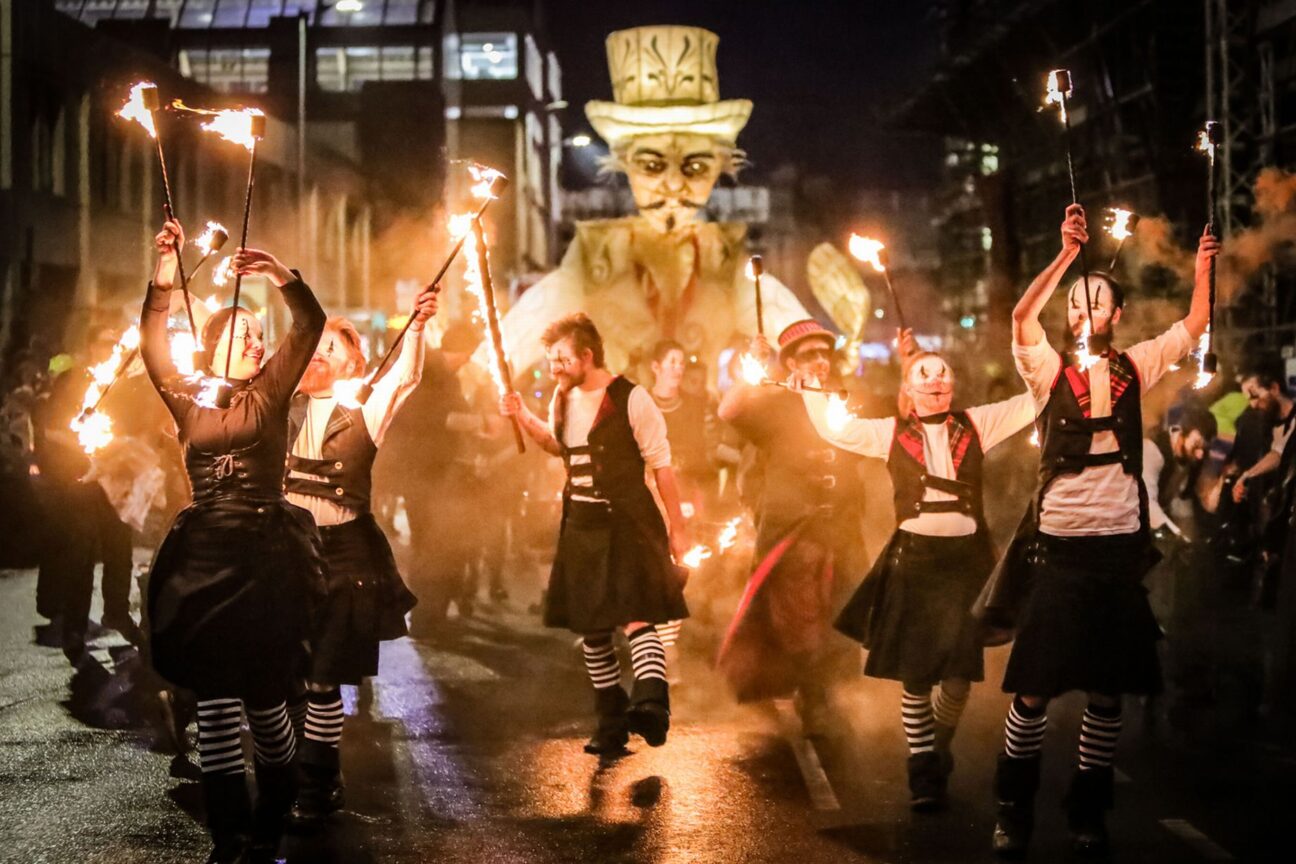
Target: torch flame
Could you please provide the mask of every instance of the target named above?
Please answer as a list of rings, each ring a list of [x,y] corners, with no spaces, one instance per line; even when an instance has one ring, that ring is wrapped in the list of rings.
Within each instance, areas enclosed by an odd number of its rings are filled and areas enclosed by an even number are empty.
[[[1205,358],[1210,348],[1210,332],[1209,327],[1199,339],[1197,348],[1195,352],[1198,362],[1198,372],[1192,387],[1197,390],[1205,388],[1214,379],[1214,373],[1205,370]]]
[[[263,116],[263,112],[253,107],[239,110],[223,110],[214,112],[210,121],[202,124],[203,129],[215,133],[226,140],[244,147],[250,151],[254,149],[257,139],[254,133],[254,117]]]
[[[108,358],[88,370],[91,381],[83,397],[81,413],[70,422],[70,429],[77,433],[79,443],[86,454],[91,455],[112,441],[111,420],[105,415],[93,410],[106,388],[123,372],[128,361],[127,355],[139,346],[140,336],[138,326],[133,325],[122,334]]]
[[[204,255],[210,255],[220,247],[216,244],[217,231],[224,235],[224,239],[228,239],[228,231],[219,222],[207,221],[204,232],[191,242],[202,251]]]
[[[717,539],[717,544],[720,552],[723,553],[735,545],[742,520],[742,516],[736,516],[724,525]]]
[[[886,267],[881,260],[880,253],[886,248],[882,241],[852,233],[848,243],[849,250],[852,256],[862,262],[870,264],[877,272],[882,273],[886,271]]]
[[[712,557],[713,553],[709,547],[700,544],[693,547],[683,554],[682,561],[683,565],[691,569],[695,569],[700,566],[703,561]]]
[[[467,166],[474,183],[470,191],[472,197],[483,201],[495,198],[494,186],[497,179],[504,176],[503,172],[493,168],[476,163],[472,163]]]
[[[1113,222],[1109,229],[1110,236],[1117,241],[1123,241],[1132,236],[1131,223],[1134,214],[1131,210],[1120,208],[1111,208]]]
[[[175,332],[169,339],[169,347],[172,361],[178,372],[186,377],[195,375],[194,358],[198,346],[194,337],[188,330]]]
[[[1076,341],[1075,352],[1077,364],[1082,371],[1087,371],[1096,363],[1098,358],[1089,352],[1089,342],[1091,335],[1090,321],[1086,318],[1084,322],[1081,334]]]
[[[1040,448],[1040,438],[1038,428],[1034,428],[1028,440],[1031,445],[1037,448]]]
[[[478,307],[473,317],[481,321],[489,321],[486,296],[483,285],[483,278],[479,264],[476,233],[468,229],[464,235],[465,275],[465,289],[478,300]],[[502,396],[510,392],[511,388],[508,382],[504,381],[497,363],[491,362],[486,364],[498,393]],[[452,233],[466,226],[470,229],[474,218],[473,213],[456,215],[451,218],[451,229]],[[488,326],[487,337],[493,338]]]
[[[232,275],[232,256],[224,256],[214,269],[212,273],[212,284],[218,287],[224,287],[228,282]],[[208,299],[207,305],[211,308],[212,305],[210,301],[215,297]],[[217,306],[211,310],[215,311],[220,307],[218,301]]]
[[[1215,163],[1217,149],[1216,146],[1210,139],[1210,133],[1208,129],[1203,129],[1198,132],[1197,146],[1196,149],[1200,152],[1206,154],[1212,165]]]
[[[1066,70],[1051,70],[1048,76],[1045,105],[1054,104],[1058,105],[1060,118],[1065,125],[1067,118],[1067,105],[1066,101],[1071,95],[1072,91],[1069,86],[1064,92],[1061,88],[1059,82],[1059,74]]]
[[[748,280],[755,281],[758,277],[754,263],[754,258],[749,258],[745,266],[745,274]]]
[[[764,364],[750,353],[745,353],[740,356],[741,375],[746,384],[757,386],[767,380],[766,370]]]
[[[221,307],[221,303],[218,297],[214,294],[208,296],[203,302],[210,312],[217,312]]]
[[[829,396],[826,415],[826,421],[830,431],[839,432],[845,427],[852,416],[845,398],[835,393]]]
[[[333,389],[333,393],[338,403],[346,408],[358,408],[362,406],[357,395],[367,382],[367,377],[346,379],[335,382]]]
[[[195,403],[202,407],[211,408],[219,408],[217,400],[222,389],[230,385],[225,379],[218,377],[207,377],[195,374],[190,380],[200,384],[198,392],[195,398]]]
[[[138,123],[143,126],[152,138],[157,138],[157,133],[152,113],[144,107],[143,91],[148,88],[156,88],[152,82],[139,82],[132,86],[129,99],[117,113],[118,117]]]

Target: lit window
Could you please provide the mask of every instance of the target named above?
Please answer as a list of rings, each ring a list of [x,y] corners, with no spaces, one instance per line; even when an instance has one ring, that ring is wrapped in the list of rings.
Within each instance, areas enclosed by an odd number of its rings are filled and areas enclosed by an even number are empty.
[[[518,40],[515,33],[469,33],[447,36],[445,40],[446,54],[445,74],[447,78],[474,80],[510,80],[518,77]]]
[[[187,49],[180,52],[179,66],[190,77],[222,92],[231,93],[265,93],[268,87],[269,48],[226,48],[222,49]]]
[[[316,50],[316,79],[322,89],[337,92],[355,92],[361,90],[366,81],[396,81],[429,80],[433,77],[433,59],[431,46],[358,46],[345,48],[321,48]]]

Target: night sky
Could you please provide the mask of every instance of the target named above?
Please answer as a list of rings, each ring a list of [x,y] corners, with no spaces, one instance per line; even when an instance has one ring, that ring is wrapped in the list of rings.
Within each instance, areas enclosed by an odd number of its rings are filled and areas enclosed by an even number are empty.
[[[706,27],[721,36],[718,57],[721,98],[750,98],[755,104],[751,120],[739,139],[752,164],[745,179],[759,183],[769,171],[789,161],[850,187],[881,186],[892,188],[924,184],[936,168],[930,143],[922,152],[932,158],[916,158],[914,138],[884,127],[879,120],[891,106],[921,84],[937,55],[937,25],[928,19],[929,1],[883,2],[876,0],[779,0],[775,2],[684,2],[680,0],[619,0],[597,4],[582,0],[549,0],[549,30],[561,60],[569,131],[590,131],[582,109],[586,100],[612,98],[603,41],[612,30],[652,24],[680,24]]]

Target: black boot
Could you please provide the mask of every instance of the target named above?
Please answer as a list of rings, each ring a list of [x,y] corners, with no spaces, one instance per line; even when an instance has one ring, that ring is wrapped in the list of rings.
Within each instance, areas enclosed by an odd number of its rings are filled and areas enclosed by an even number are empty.
[[[585,752],[597,755],[615,755],[624,752],[629,739],[629,730],[626,713],[629,705],[629,698],[620,683],[609,687],[595,689],[595,707],[598,718],[598,725],[595,733],[584,747]]]
[[[1114,773],[1111,767],[1076,770],[1064,801],[1074,849],[1078,854],[1100,856],[1109,852],[1109,840],[1105,824],[1105,811],[1111,809],[1113,804]]]
[[[293,764],[281,765],[267,765],[258,760],[256,764],[257,796],[253,812],[251,854],[253,864],[264,862],[271,864],[275,859],[284,827],[286,817],[298,794],[297,768]]]
[[[341,808],[344,802],[344,786],[340,770],[339,748],[308,739],[303,742],[298,752],[300,772],[296,800],[289,812],[289,821],[296,827],[315,827]]]
[[[1034,799],[1039,784],[1041,759],[1038,754],[1027,758],[1013,758],[1001,753],[998,758],[995,780],[995,791],[998,803],[997,818],[993,838],[993,851],[1002,857],[1019,858],[1025,855],[1033,828]]]
[[[917,812],[933,812],[943,809],[947,804],[945,775],[942,769],[939,756],[935,751],[924,752],[908,756],[908,776],[911,795],[911,809]]]
[[[665,743],[670,724],[669,689],[666,680],[655,678],[634,679],[633,689],[627,716],[629,731],[642,737],[651,747],[659,747]]]
[[[213,841],[214,847],[208,859],[208,864],[248,864],[251,824],[251,810],[244,772],[233,774],[202,774],[202,781],[208,829]]]

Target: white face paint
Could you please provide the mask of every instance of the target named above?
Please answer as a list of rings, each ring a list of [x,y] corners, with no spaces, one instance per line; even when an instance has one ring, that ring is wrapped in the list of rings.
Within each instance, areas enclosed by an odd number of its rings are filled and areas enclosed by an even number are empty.
[[[1089,304],[1086,305],[1083,276],[1076,281],[1069,292],[1067,309],[1068,323],[1073,335],[1078,338],[1081,334],[1091,306],[1093,315],[1092,332],[1095,336],[1104,336],[1110,341],[1112,326],[1119,321],[1121,310],[1114,308],[1112,289],[1107,280],[1100,276],[1090,275],[1088,279],[1089,295]]]
[[[626,174],[635,202],[641,213],[660,231],[667,233],[692,224],[707,201],[720,175],[721,161],[714,141],[706,136],[682,133],[661,133],[635,137],[626,158]]]
[[[920,358],[913,362],[906,375],[904,387],[918,417],[947,412],[952,402],[953,390],[953,373],[947,363],[939,356],[929,355]]]

